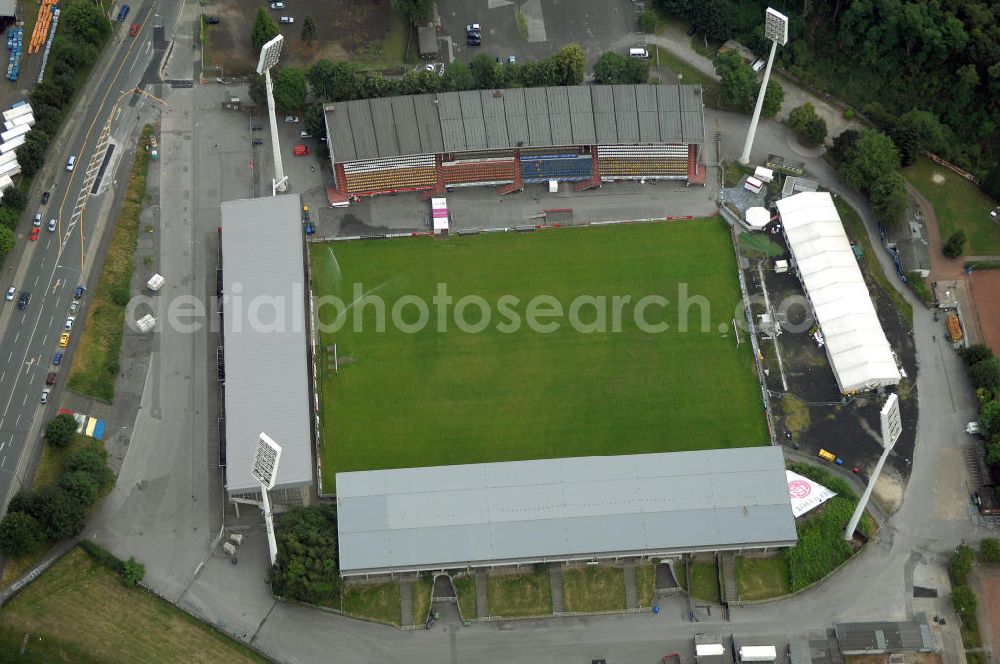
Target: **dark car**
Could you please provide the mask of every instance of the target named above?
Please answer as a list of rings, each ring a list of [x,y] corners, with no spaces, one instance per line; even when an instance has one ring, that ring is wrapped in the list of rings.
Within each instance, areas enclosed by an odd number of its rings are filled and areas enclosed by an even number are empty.
[[[50,193],[49,191],[45,191],[42,195],[41,200],[41,204],[47,204],[50,198]]]
[[[220,18],[215,15],[211,15],[213,16],[206,16],[205,21],[209,24],[217,24],[220,22]]]
[[[255,138],[251,140],[252,145],[262,145],[263,143],[263,139]]]
[[[129,12],[129,5],[123,5],[121,8],[117,17],[117,22],[124,22],[125,19]]]
[[[262,130],[262,125],[258,124],[254,124],[250,127],[252,131],[258,131]]]
[[[19,297],[18,302],[18,309],[22,310],[26,309],[30,301],[31,296],[30,292],[22,291]]]
[[[53,357],[52,364],[56,366],[60,366],[64,355],[63,351],[57,351]]]
[[[84,286],[80,285],[75,289],[74,294],[74,299],[78,300],[82,299],[83,296],[86,289]]]
[[[52,386],[55,382],[57,377],[57,373],[53,371],[48,373],[46,377],[45,384],[48,386]]]
[[[468,35],[467,40],[467,45],[472,46],[481,46],[481,38],[478,36]]]

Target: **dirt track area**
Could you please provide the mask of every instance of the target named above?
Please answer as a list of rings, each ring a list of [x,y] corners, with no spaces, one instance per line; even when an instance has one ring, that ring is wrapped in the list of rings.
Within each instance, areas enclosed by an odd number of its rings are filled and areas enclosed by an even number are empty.
[[[295,19],[293,24],[278,24],[285,39],[281,61],[284,66],[307,67],[323,57],[334,61],[350,59],[364,68],[387,69],[399,65],[406,47],[408,34],[405,26],[390,8],[389,0],[285,0],[285,10],[267,10],[277,23],[282,15]],[[249,74],[256,65],[258,55],[253,52],[250,36],[258,8],[269,6],[257,0],[210,0],[203,4],[203,14],[220,16],[220,23],[206,26],[206,40],[204,70],[214,76],[221,65],[226,77]],[[306,16],[311,16],[317,24],[316,38],[310,45],[302,39],[302,25]]]
[[[979,624],[984,646],[990,647],[994,653],[1000,652],[1000,570],[988,568],[984,568],[979,571],[979,577],[982,596],[981,599],[989,625]]]
[[[1000,355],[1000,303],[1000,270],[975,270],[971,278],[974,302],[985,343],[997,354]]]

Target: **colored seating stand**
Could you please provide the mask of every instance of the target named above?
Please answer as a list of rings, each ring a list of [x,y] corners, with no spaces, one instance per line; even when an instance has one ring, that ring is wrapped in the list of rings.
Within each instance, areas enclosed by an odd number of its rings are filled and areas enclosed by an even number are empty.
[[[503,160],[494,160],[446,164],[442,166],[444,182],[449,185],[458,185],[468,183],[494,183],[510,181],[514,178],[514,164],[512,158]]]
[[[524,183],[536,183],[551,180],[571,181],[590,179],[592,172],[592,163],[589,155],[566,154],[548,155],[535,155],[527,156],[522,154],[521,161],[521,172]]]
[[[8,29],[7,38],[7,45],[9,52],[9,60],[7,69],[6,78],[11,81],[17,81],[19,74],[23,45],[23,27],[15,26]]]

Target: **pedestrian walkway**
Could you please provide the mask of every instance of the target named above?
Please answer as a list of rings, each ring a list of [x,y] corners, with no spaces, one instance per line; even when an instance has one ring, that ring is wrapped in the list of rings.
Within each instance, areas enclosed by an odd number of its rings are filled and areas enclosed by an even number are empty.
[[[624,574],[626,602],[626,607],[630,609],[639,608],[637,594],[635,572],[635,566],[633,561],[626,561],[623,568]]]
[[[488,604],[487,583],[487,574],[484,568],[477,568],[475,572],[477,614],[479,618],[484,618],[490,616]]]
[[[412,585],[413,581],[407,579],[400,581],[400,625],[409,625],[414,624],[412,609]]]
[[[552,601],[552,611],[557,614],[564,612],[563,597],[563,587],[561,571],[561,565],[557,564],[551,564],[549,568],[550,580],[550,589]]]
[[[739,597],[735,575],[735,554],[731,552],[726,552],[719,555],[719,561],[720,575],[722,583],[722,599],[725,604],[733,604],[739,602]]]

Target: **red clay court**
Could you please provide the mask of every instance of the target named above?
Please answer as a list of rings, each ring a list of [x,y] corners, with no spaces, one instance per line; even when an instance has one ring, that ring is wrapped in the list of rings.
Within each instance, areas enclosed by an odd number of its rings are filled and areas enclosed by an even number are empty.
[[[973,298],[984,341],[996,354],[1000,355],[1000,269],[974,271],[971,279]]]

